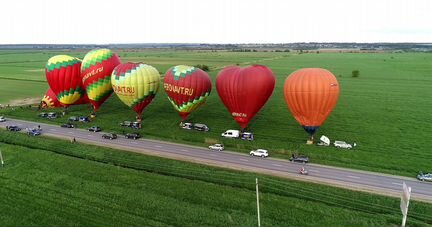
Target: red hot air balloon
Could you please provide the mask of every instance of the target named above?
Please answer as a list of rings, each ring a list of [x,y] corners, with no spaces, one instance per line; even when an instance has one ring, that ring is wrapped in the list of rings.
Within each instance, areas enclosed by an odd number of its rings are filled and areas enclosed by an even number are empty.
[[[237,66],[229,66],[220,71],[216,79],[216,88],[220,98],[237,123],[239,124],[242,129],[246,128],[249,122],[268,100],[274,90],[275,84],[275,78],[271,70],[265,66],[261,65],[253,65],[245,68],[241,68]]]
[[[81,69],[81,74],[82,82],[86,90],[88,97],[89,101],[93,107],[93,116],[95,113],[106,99],[112,94],[113,90],[111,83],[111,74],[115,67],[120,64],[120,60],[118,56],[109,49],[96,49],[87,53],[84,58],[82,62]]]
[[[82,88],[80,73],[81,61],[78,59],[70,56],[64,55],[57,55],[49,59],[46,65],[45,72],[47,81],[50,87],[56,96],[57,100],[65,106],[71,105],[81,98],[84,92]]]
[[[319,68],[306,68],[298,70],[293,73],[286,79],[284,87],[284,96],[288,107],[294,117],[311,137],[311,141],[313,141],[313,135],[326,119],[336,105],[339,94],[339,87],[338,82],[334,75],[327,70]]]
[[[207,73],[200,69],[195,67],[187,66],[183,65],[179,65],[169,69],[166,73],[164,79],[164,89],[166,92],[170,101],[181,117],[183,121],[187,118],[190,113],[194,111],[200,106],[204,104],[211,91],[212,86],[210,78]]]

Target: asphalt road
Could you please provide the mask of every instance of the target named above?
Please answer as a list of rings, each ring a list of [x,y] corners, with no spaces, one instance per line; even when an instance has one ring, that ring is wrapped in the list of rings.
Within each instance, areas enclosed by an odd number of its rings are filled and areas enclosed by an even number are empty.
[[[193,162],[215,166],[272,175],[287,178],[336,186],[349,189],[369,192],[377,194],[395,196],[400,196],[403,182],[412,188],[412,198],[428,202],[432,202],[432,183],[421,182],[413,178],[402,177],[376,173],[342,168],[338,168],[313,164],[307,164],[309,175],[300,175],[298,172],[303,164],[292,163],[286,160],[271,158],[267,158],[251,157],[245,154],[227,151],[217,152],[204,148],[180,144],[144,139],[135,140],[127,139],[121,136],[114,140],[103,139],[101,136],[103,132],[99,133],[89,132],[82,129],[74,129],[62,128],[56,125],[45,124],[12,119],[8,119],[6,122],[0,123],[0,127],[5,127],[8,125],[17,125],[22,128],[41,126],[43,135],[59,137],[70,140],[75,137],[78,142],[88,143],[103,146],[116,148],[146,154]]]

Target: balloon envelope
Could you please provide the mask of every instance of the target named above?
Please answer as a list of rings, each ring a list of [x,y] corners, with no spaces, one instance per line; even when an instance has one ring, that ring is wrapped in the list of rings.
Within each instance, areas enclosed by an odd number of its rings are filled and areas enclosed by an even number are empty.
[[[286,80],[284,86],[284,94],[285,100],[290,111],[294,117],[305,130],[308,133],[312,136],[326,119],[336,105],[339,94],[339,86],[335,76],[332,73],[325,69],[317,68],[306,68],[293,72]]]
[[[41,108],[53,108],[62,107],[61,103],[58,100],[54,92],[49,88],[44,96],[41,101]]]
[[[95,113],[105,100],[112,94],[113,90],[111,83],[111,74],[113,70],[116,66],[120,64],[120,60],[118,56],[109,49],[96,49],[87,53],[84,58],[81,67],[81,74],[82,82],[85,88],[89,101],[92,105]]]
[[[263,106],[267,101],[273,92],[275,85],[275,78],[271,70],[265,66],[261,65],[253,65],[245,68],[241,68],[237,66],[229,66],[220,71],[216,79],[216,86],[219,97],[233,117],[235,121],[239,124],[242,129],[246,128],[249,122]]]
[[[152,66],[140,63],[127,63],[125,64],[121,64],[116,67],[112,73],[111,81],[114,91],[121,101],[134,110],[137,114],[140,120],[142,112],[147,105],[151,103],[159,89],[160,81],[160,73]]]
[[[179,65],[171,68],[166,72],[164,79],[164,88],[169,100],[177,111],[183,120],[187,118],[189,114],[205,103],[207,98],[210,94],[212,87],[211,81],[209,75],[201,69],[194,67],[183,65]]]
[[[54,93],[58,101],[66,105],[70,105],[80,99],[84,92],[82,86],[80,75],[81,60],[80,59],[65,55],[57,55],[49,59],[46,65],[45,72],[47,81],[50,87]]]

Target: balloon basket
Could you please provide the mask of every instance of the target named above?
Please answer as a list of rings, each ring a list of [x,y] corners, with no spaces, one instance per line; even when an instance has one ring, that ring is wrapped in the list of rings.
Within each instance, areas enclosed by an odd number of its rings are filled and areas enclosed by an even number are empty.
[[[313,140],[309,139],[306,141],[307,146],[308,145],[312,145],[313,144]]]

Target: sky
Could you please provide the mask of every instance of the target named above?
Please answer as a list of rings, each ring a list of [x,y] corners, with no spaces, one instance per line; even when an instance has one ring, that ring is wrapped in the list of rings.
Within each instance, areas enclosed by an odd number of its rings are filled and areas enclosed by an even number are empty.
[[[229,0],[107,0],[103,1],[95,0],[4,0],[0,14],[0,44],[99,44],[122,43],[281,43],[304,42],[432,42],[432,0]]]

